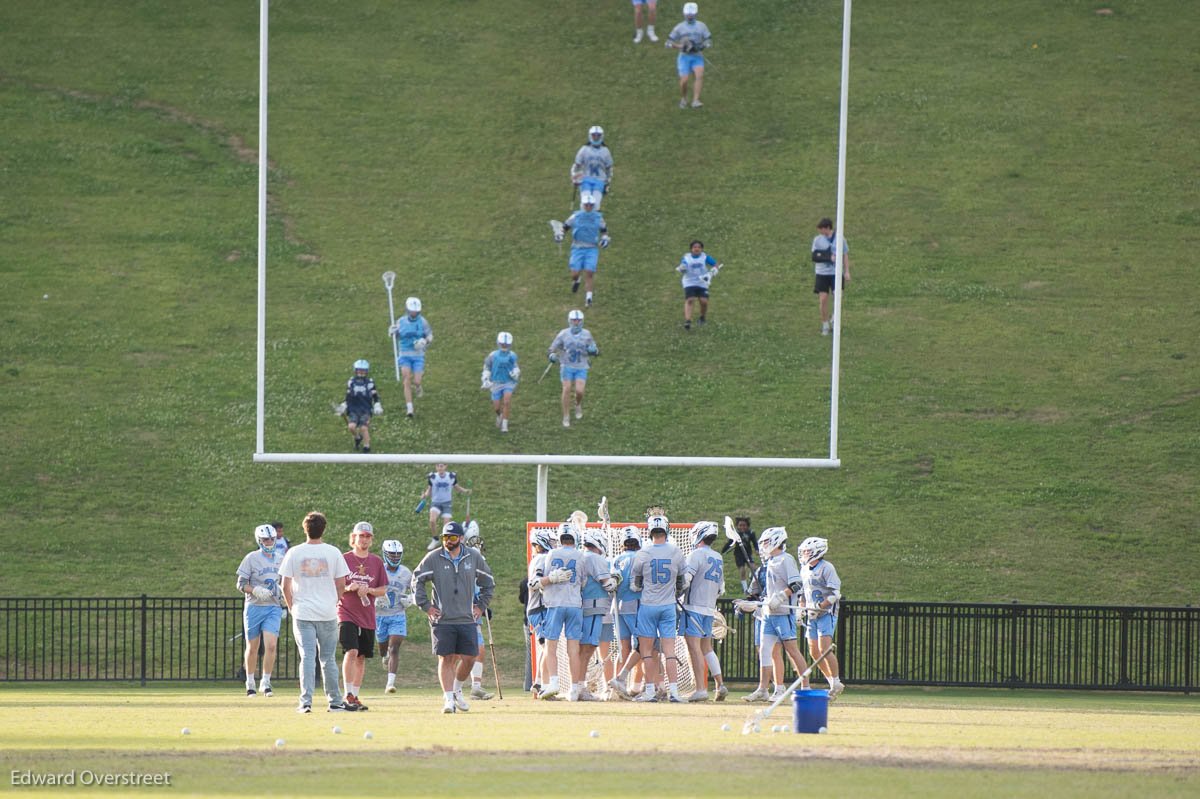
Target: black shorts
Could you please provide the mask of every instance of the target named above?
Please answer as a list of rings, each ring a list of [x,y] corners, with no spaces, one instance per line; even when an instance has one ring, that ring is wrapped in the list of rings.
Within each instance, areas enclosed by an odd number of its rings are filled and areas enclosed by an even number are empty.
[[[740,567],[748,565],[752,563],[748,557],[744,547],[734,544],[733,551],[736,565]]]
[[[478,628],[476,624],[435,624],[431,626],[433,647],[433,653],[438,656],[445,656],[457,654],[474,657],[478,656]]]
[[[693,286],[694,287],[684,287],[685,298],[709,298],[709,293],[708,289],[702,286],[697,287]]]
[[[339,622],[339,642],[345,652],[357,650],[358,656],[369,658],[374,657],[376,635],[375,630],[360,627],[352,622]]]
[[[826,275],[816,274],[813,293],[834,293],[835,289],[835,283],[836,275]]]
[[[369,426],[370,414],[363,412],[347,412],[347,419],[349,424],[354,424],[358,426]]]

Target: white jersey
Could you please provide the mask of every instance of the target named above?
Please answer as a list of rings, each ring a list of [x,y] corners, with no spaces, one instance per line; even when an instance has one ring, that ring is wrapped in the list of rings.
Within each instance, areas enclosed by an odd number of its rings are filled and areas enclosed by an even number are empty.
[[[259,548],[245,555],[237,570],[237,586],[240,591],[246,585],[252,589],[262,586],[273,592],[270,600],[259,600],[251,594],[245,594],[245,606],[271,606],[278,605],[282,596],[279,575],[279,566],[282,561],[281,556],[267,557]]]
[[[682,256],[682,260],[676,270],[682,272],[681,284],[683,288],[701,288],[707,286],[706,277],[710,267],[716,266],[718,262],[709,255],[703,252],[699,255],[693,255],[690,251]]]
[[[584,144],[577,152],[571,170],[572,179],[578,178],[604,181],[606,185],[611,182],[613,170],[613,159],[607,146],[594,147],[589,144]]]
[[[584,553],[575,547],[560,546],[547,553],[542,568],[544,577],[548,578],[549,574],[556,569],[564,569],[572,573],[569,579],[558,583],[551,583],[544,578],[543,601],[547,607],[582,607],[581,591],[587,572],[587,561],[583,558]]]
[[[706,48],[711,45],[711,33],[703,22],[694,19],[684,21],[677,24],[668,35],[668,42],[691,42],[694,48],[698,50]]]
[[[766,575],[765,598],[769,598],[777,592],[791,587],[794,595],[802,584],[800,571],[793,556],[784,551],[767,560]],[[769,612],[771,616],[790,615],[794,611],[788,608],[784,608],[777,611]]]
[[[444,475],[439,475],[436,471],[428,474],[427,480],[431,490],[430,504],[438,506],[452,502],[453,488],[457,483],[456,472],[447,471]]]
[[[827,599],[834,600],[833,614],[837,613],[837,599],[840,595],[841,582],[833,565],[822,558],[815,567],[804,566],[801,571],[801,577],[803,585],[804,604],[809,607],[815,607]]]
[[[681,550],[668,541],[639,550],[635,558],[632,569],[632,577],[635,588],[641,587],[641,605],[646,606],[657,606],[674,605],[676,596],[677,582],[686,566],[686,560]]]
[[[387,589],[385,596],[388,602],[387,608],[382,609],[376,604],[376,617],[382,617],[393,616],[404,613],[406,609],[401,602],[402,597],[411,593],[412,571],[401,563],[394,572],[384,559],[385,566],[384,573],[388,580]]]
[[[557,334],[549,348],[550,353],[558,352],[559,359],[561,368],[586,369],[590,368],[589,349],[594,350],[598,349],[590,331],[582,327],[577,334],[569,327],[563,329]]]
[[[717,599],[724,589],[723,558],[709,546],[699,546],[688,555],[684,573],[692,575],[691,582],[683,598],[683,606],[685,610],[709,616],[715,615]]]
[[[528,598],[526,606],[526,613],[532,613],[537,612],[545,607],[543,594],[542,591],[529,586],[528,591]],[[531,581],[535,578],[542,575],[546,557],[546,553],[533,554],[528,567],[527,579]]]
[[[582,590],[583,616],[608,615],[611,607],[612,601],[610,595],[603,588],[600,581],[611,574],[611,567],[608,560],[604,556],[585,549],[582,553],[584,558],[589,561],[588,568],[589,576]]]

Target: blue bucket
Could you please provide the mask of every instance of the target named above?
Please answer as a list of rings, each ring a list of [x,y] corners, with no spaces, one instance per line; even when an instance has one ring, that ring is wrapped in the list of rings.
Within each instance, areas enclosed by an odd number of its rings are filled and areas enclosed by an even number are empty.
[[[794,733],[809,733],[816,734],[823,728],[827,727],[827,718],[829,691],[822,689],[797,689],[793,695],[794,717],[793,729]]]

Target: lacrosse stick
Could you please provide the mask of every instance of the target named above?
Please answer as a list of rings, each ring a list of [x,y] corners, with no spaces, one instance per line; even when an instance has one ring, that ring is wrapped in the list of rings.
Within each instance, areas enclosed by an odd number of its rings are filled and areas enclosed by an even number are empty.
[[[395,378],[398,383],[401,379],[400,369],[398,361],[398,341],[395,335],[390,333],[395,324],[395,320],[393,298],[393,288],[396,275],[393,271],[389,270],[382,273],[382,279],[388,294],[389,312],[390,321],[389,325],[389,337],[392,341],[393,347],[393,361],[395,372]]]
[[[706,66],[710,67],[715,68],[715,64],[706,56],[701,52],[702,59],[705,61]]]
[[[486,610],[483,614],[486,620],[488,632],[488,641],[487,643],[493,668],[497,693],[499,700],[503,701],[503,696],[494,648],[491,620],[490,616]]]
[[[742,732],[743,736],[757,730],[760,722],[765,720],[809,675],[817,666],[824,659],[836,649],[836,644],[831,642],[828,648],[817,657],[797,678],[768,708],[757,710],[743,726]]]
[[[610,540],[611,533],[610,518],[608,508],[607,497],[603,495],[601,500],[598,504],[597,513],[599,519],[603,525],[604,540],[609,551],[614,551],[616,548]]]
[[[470,510],[471,494],[467,493],[467,498],[466,509],[464,521],[464,526],[470,522]],[[468,480],[468,490],[470,490],[472,481]]]
[[[540,384],[550,371],[555,364],[555,361],[550,361],[537,381]],[[559,361],[561,361],[563,352],[562,350],[555,350],[554,352]]]
[[[581,542],[582,534],[586,531],[586,527],[588,520],[587,514],[580,510],[576,510],[570,514],[567,521],[571,529],[576,535],[576,545],[578,546]]]
[[[718,610],[714,613],[712,629],[712,638],[717,641],[721,641],[728,635],[735,634],[737,631],[729,626],[723,614]]]
[[[730,541],[734,542],[734,546],[740,548],[749,563],[755,566],[756,562],[751,549],[737,531],[729,515],[724,516],[724,531],[726,536]]]
[[[561,257],[562,251],[562,239],[560,237],[565,235],[564,227],[562,221],[551,219],[549,222],[551,228],[558,247],[558,252]]]

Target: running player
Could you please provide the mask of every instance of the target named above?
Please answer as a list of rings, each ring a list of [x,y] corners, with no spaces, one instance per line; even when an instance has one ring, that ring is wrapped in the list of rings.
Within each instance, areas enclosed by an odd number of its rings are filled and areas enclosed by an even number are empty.
[[[560,376],[562,387],[561,402],[564,428],[570,426],[569,411],[573,387],[574,393],[574,415],[577,420],[583,418],[582,403],[590,365],[590,359],[598,355],[598,349],[592,334],[583,327],[584,315],[582,311],[573,308],[568,314],[568,327],[560,330],[553,340],[548,350],[549,360],[560,364]]]
[[[407,623],[406,610],[415,603],[411,591],[412,571],[402,563],[404,549],[401,542],[394,539],[384,540],[382,549],[387,583],[386,593],[376,599],[376,636],[387,675],[385,693],[395,693],[395,683],[398,664],[398,652],[407,634]]]
[[[584,192],[581,198],[582,210],[572,213],[563,223],[563,231],[555,234],[555,241],[562,241],[566,231],[571,231],[572,242],[569,260],[569,268],[572,281],[572,293],[577,293],[581,279],[585,281],[585,306],[592,306],[594,299],[594,279],[598,264],[598,249],[608,248],[610,241],[605,220],[597,209],[599,203],[597,194],[590,192]]]
[[[496,424],[502,433],[507,433],[510,414],[511,399],[520,375],[517,354],[511,350],[513,339],[511,333],[502,331],[496,336],[497,349],[486,355],[481,376],[481,388],[489,390],[496,418]]]
[[[427,487],[420,497],[421,501],[429,497],[429,522],[431,539],[426,551],[433,551],[440,546],[437,533],[439,520],[444,524],[452,519],[452,501],[454,489],[464,494],[470,494],[471,490],[463,487],[458,483],[456,473],[447,471],[446,463],[440,463],[435,465],[435,471],[427,475]]]
[[[571,168],[571,180],[580,192],[582,210],[584,195],[591,194],[595,202],[595,209],[599,210],[603,195],[608,193],[613,174],[613,161],[610,151],[603,143],[604,131],[600,125],[593,125],[588,132],[588,143],[579,148]]]
[[[692,108],[701,108],[702,104],[699,99],[703,80],[705,62],[702,51],[711,45],[711,34],[706,25],[697,19],[698,7],[695,2],[687,2],[683,7],[684,21],[675,26],[664,45],[680,51],[677,57],[677,71],[681,93],[680,109],[687,108],[687,92],[689,77],[694,76]]]
[[[723,559],[710,547],[719,534],[716,522],[701,521],[691,527],[694,549],[688,556],[684,572],[683,615],[683,631],[688,649],[692,672],[696,678],[697,688],[688,701],[695,702],[704,701],[709,698],[706,684],[700,680],[705,665],[714,681],[715,701],[723,701],[729,691],[723,683],[720,663],[713,649],[712,628],[718,597],[725,593]]]
[[[354,439],[354,449],[370,453],[370,440],[369,425],[372,414],[382,414],[383,411],[374,380],[369,377],[369,362],[360,358],[353,364],[354,376],[348,380],[345,398],[341,404],[335,407],[335,413],[339,416],[345,414],[347,418],[348,430]]]
[[[690,330],[693,304],[698,300],[700,308],[699,324],[703,326],[706,322],[710,286],[712,279],[723,265],[703,251],[703,242],[697,239],[692,241],[689,247],[689,252],[684,254],[675,271],[682,273],[681,284],[685,294],[684,317],[684,328]]]
[[[406,315],[397,320],[389,330],[389,334],[397,338],[397,362],[400,366],[403,382],[403,390],[406,403],[406,417],[412,419],[414,415],[413,391],[418,399],[424,396],[422,384],[426,350],[433,340],[432,328],[422,314],[422,304],[418,297],[408,297],[405,304]]]

